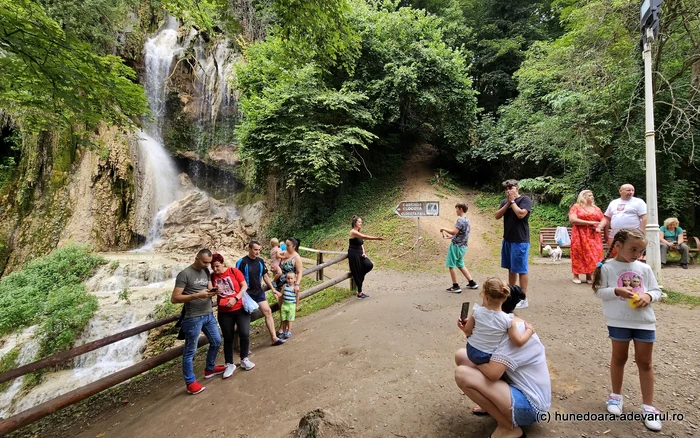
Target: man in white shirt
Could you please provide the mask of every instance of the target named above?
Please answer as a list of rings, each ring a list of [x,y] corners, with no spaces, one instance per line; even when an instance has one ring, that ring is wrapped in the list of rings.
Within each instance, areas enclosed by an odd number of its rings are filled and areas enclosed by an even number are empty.
[[[597,231],[605,230],[605,234],[610,241],[619,230],[625,228],[640,228],[644,233],[647,221],[647,205],[642,199],[634,197],[635,188],[630,184],[624,184],[619,188],[620,198],[611,201],[604,214],[604,217],[598,226]]]

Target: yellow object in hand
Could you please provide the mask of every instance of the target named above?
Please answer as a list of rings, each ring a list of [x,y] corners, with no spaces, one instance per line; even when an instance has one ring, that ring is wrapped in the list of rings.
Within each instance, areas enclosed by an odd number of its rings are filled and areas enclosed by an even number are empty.
[[[637,307],[636,303],[639,299],[639,298],[638,294],[634,294],[632,298],[630,299],[629,300],[629,306],[634,309],[638,308]]]

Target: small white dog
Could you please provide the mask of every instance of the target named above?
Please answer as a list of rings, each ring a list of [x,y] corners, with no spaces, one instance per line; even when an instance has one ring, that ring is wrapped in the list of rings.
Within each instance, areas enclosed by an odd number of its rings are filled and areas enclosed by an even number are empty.
[[[553,262],[561,260],[562,256],[562,251],[560,247],[558,246],[554,249],[552,249],[550,245],[546,245],[543,249],[545,253],[549,255],[551,258]]]

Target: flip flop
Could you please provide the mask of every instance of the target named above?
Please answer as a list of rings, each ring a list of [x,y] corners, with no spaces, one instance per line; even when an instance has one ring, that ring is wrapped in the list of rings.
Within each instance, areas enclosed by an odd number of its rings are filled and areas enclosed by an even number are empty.
[[[279,340],[274,343],[270,345],[273,346],[277,346],[281,345],[285,343],[285,341],[281,339],[277,339]]]
[[[518,438],[526,438],[526,433],[523,431],[522,435]],[[489,438],[492,438],[492,435],[489,435]]]
[[[484,416],[491,415],[487,413],[489,412],[484,411],[479,405],[472,407],[471,412],[472,410],[472,414],[479,416]]]

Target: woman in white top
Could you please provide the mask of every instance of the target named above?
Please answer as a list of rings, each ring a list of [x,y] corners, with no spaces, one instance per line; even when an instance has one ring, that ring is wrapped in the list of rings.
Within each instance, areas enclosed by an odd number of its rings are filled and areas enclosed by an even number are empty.
[[[520,437],[525,435],[520,426],[528,426],[534,424],[541,418],[545,418],[551,404],[551,383],[546,361],[545,350],[538,336],[534,334],[522,347],[516,347],[508,337],[504,337],[497,349],[493,352],[490,362],[477,368],[468,358],[464,348],[457,351],[455,358],[456,365],[455,378],[457,384],[467,396],[479,405],[497,421],[497,427],[491,436],[500,438]],[[511,291],[511,295],[502,308],[504,312],[511,313],[520,299],[519,295]],[[526,330],[525,322],[514,316],[518,329],[522,332]],[[464,331],[464,324],[460,320],[457,325]],[[510,383],[501,380],[504,372]]]

